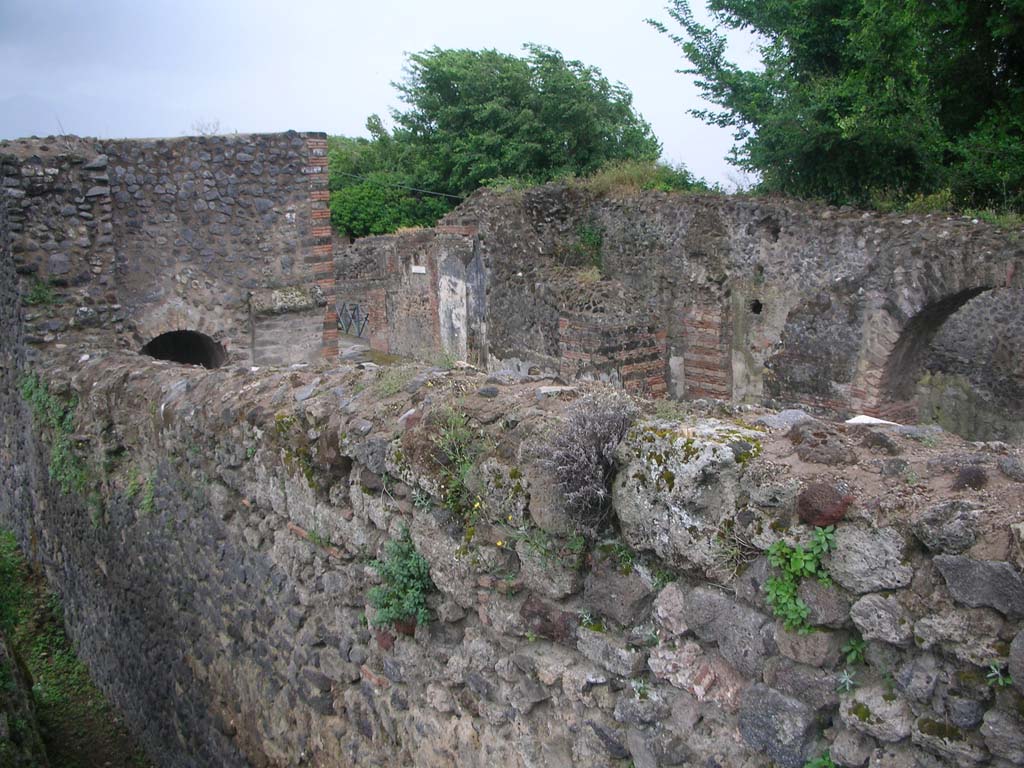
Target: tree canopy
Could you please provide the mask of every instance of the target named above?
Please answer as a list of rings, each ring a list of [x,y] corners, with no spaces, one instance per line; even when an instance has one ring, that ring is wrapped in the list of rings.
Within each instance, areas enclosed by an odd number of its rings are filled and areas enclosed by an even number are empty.
[[[764,189],[840,203],[869,204],[880,199],[899,200],[946,189],[960,206],[1024,208],[1024,0],[709,0],[714,27],[698,23],[687,0],[671,0],[668,13],[683,30],[678,35],[656,20],[650,22],[679,45],[705,98],[721,110],[693,110],[694,114],[713,124],[733,127],[736,140],[731,162],[760,174]],[[727,59],[724,29],[755,32],[760,42],[761,69],[743,70]]]
[[[489,49],[481,51],[433,49],[410,56],[404,81],[395,84],[408,109],[393,113],[396,124],[395,139],[414,148],[420,161],[417,175],[434,187],[458,194],[467,194],[486,180],[499,177],[531,178],[542,182],[561,175],[587,175],[608,161],[631,159],[657,160],[661,147],[648,123],[633,111],[631,93],[623,85],[610,83],[598,69],[563,57],[558,51],[530,44],[524,59]]]
[[[564,58],[557,50],[528,44],[523,58],[491,50],[453,50],[436,48],[410,55],[402,82],[393,83],[406,107],[392,113],[395,129],[389,133],[378,116],[368,119],[369,140],[333,136],[330,145],[331,210],[335,227],[353,236],[391,231],[399,227],[430,224],[461,198],[486,182],[500,178],[539,183],[566,176],[586,176],[613,162],[638,161],[654,164],[662,149],[649,124],[633,109],[631,92],[623,85],[609,82],[597,68]]]

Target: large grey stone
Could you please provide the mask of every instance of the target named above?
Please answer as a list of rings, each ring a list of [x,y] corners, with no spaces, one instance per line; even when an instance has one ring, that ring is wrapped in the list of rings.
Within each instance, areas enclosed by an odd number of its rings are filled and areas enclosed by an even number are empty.
[[[999,457],[997,464],[1000,471],[1008,478],[1019,483],[1024,483],[1024,462],[1015,457],[1009,456]]]
[[[643,579],[638,569],[633,567],[623,569],[614,557],[597,556],[594,561],[593,566],[587,574],[584,584],[584,605],[592,612],[601,616],[610,618],[624,627],[630,627],[641,619],[647,612],[652,601],[653,594],[649,583]]]
[[[829,572],[838,583],[856,594],[906,587],[913,579],[913,569],[902,563],[902,554],[905,542],[900,534],[891,528],[869,529],[852,526],[841,526],[836,532],[836,548],[828,557],[826,565]]]
[[[898,688],[908,699],[919,704],[927,703],[931,698],[940,674],[940,668],[935,656],[929,653],[914,657],[899,668],[895,675],[895,681]]]
[[[902,647],[907,647],[913,639],[913,624],[911,618],[894,597],[883,597],[877,594],[871,594],[861,598],[851,607],[850,616],[865,640],[876,640]]]
[[[897,742],[910,735],[913,721],[913,713],[905,700],[900,695],[895,695],[881,685],[872,685],[854,690],[851,696],[842,701],[839,708],[840,719],[846,725],[882,741],[889,742]]]
[[[1014,619],[1024,617],[1024,580],[1013,566],[1005,562],[979,560],[957,555],[943,555],[935,558],[934,562],[945,580],[954,600],[970,607],[991,607]]]
[[[832,667],[839,661],[846,634],[824,630],[815,631],[803,634],[785,630],[782,622],[776,622],[775,638],[779,653],[797,662],[817,667]]]
[[[739,479],[743,465],[731,446],[738,441],[759,445],[759,433],[706,419],[682,430],[677,423],[663,422],[640,423],[632,428],[617,449],[616,456],[621,465],[613,486],[613,504],[625,541],[635,549],[651,551],[674,566],[711,578],[720,578],[723,556],[721,533],[723,521],[733,516],[739,507]]]
[[[984,667],[1005,653],[1005,644],[998,638],[1004,622],[996,611],[988,608],[946,610],[923,617],[914,624],[915,643],[925,651],[937,647],[961,660],[979,666]]]
[[[624,677],[632,677],[638,675],[644,668],[647,658],[646,652],[627,646],[623,640],[607,633],[594,631],[581,626],[577,633],[577,648],[585,657],[616,675]]]
[[[704,587],[697,587],[686,595],[684,621],[696,635],[706,641],[717,643],[723,657],[741,673],[748,676],[755,676],[761,673],[765,661],[775,650],[773,623],[763,614],[737,603],[723,593]]]
[[[51,276],[57,276],[64,275],[70,272],[71,266],[69,257],[63,253],[53,253],[48,257],[47,266],[47,274]]]
[[[1015,765],[1024,765],[1024,720],[1017,715],[997,709],[990,709],[985,715],[980,731],[989,750],[996,756],[1004,759]]]
[[[782,768],[800,768],[813,756],[817,729],[814,711],[804,703],[762,684],[756,684],[745,690],[740,708],[738,722],[740,734],[750,747],[764,754]]]
[[[1010,647],[1009,660],[1009,673],[1013,681],[1014,686],[1020,693],[1024,694],[1024,629],[1016,635]]]
[[[877,744],[871,738],[855,730],[847,728],[841,728],[830,746],[829,753],[834,763],[845,768],[860,768],[866,764]]]
[[[839,703],[839,697],[836,690],[837,676],[819,668],[802,664],[784,656],[777,656],[769,659],[765,666],[764,681],[770,686],[785,694],[801,700],[820,712],[829,711]]]
[[[849,615],[852,601],[848,593],[834,584],[828,585],[824,584],[817,579],[802,579],[798,589],[798,596],[809,608],[808,621],[811,625],[835,628],[840,628],[849,623]]]
[[[950,500],[930,507],[914,522],[913,530],[918,539],[932,552],[947,554],[958,554],[970,548],[977,538],[977,525],[982,505],[964,500]]]
[[[943,758],[955,765],[970,768],[988,763],[988,753],[978,736],[966,733],[954,725],[925,716],[920,718],[914,723],[911,735],[912,743],[931,753]]]
[[[583,581],[575,562],[536,549],[529,541],[521,540],[516,544],[516,552],[519,557],[521,565],[519,577],[527,589],[548,598],[560,599],[579,591]]]

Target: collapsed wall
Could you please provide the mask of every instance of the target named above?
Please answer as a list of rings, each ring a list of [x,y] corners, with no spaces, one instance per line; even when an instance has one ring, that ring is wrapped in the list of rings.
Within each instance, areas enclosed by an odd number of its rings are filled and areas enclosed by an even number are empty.
[[[417,765],[802,767],[827,750],[840,766],[1008,766],[1024,761],[1024,521],[1021,450],[998,442],[971,444],[929,428],[851,427],[743,406],[686,413],[651,404],[620,441],[613,425],[629,408],[594,378],[643,393],[683,384],[690,395],[753,392],[738,340],[770,340],[761,385],[794,398],[900,384],[900,370],[854,342],[880,339],[909,369],[914,345],[981,285],[1015,285],[1013,249],[994,233],[959,222],[929,226],[819,212],[804,222],[799,205],[706,199],[682,205],[663,196],[592,200],[553,187],[509,197],[482,193],[438,228],[356,243],[348,251],[356,296],[337,298],[370,306],[370,340],[395,352],[424,344],[509,371],[385,364],[382,355],[253,370],[263,328],[277,341],[266,359],[286,363],[287,342],[333,312],[328,247],[310,222],[285,228],[272,253],[300,249],[318,289],[285,276],[282,255],[258,275],[230,261],[300,209],[273,208],[257,223],[253,171],[237,189],[239,231],[213,231],[240,172],[227,170],[251,146],[283,159],[276,175],[283,195],[320,204],[314,138],[289,135],[129,145],[147,169],[166,162],[173,195],[157,173],[132,179],[111,146],[104,167],[80,154],[1,149],[12,222],[0,217],[0,453],[0,517],[62,597],[69,633],[97,681],[160,766]],[[211,370],[138,355],[148,284],[129,275],[133,250],[159,289],[184,300],[188,288],[165,288],[169,271],[203,256],[181,228],[185,219],[232,240],[199,271],[229,292],[253,283],[245,305],[225,303],[227,336],[207,335],[236,352],[247,329],[256,342]],[[422,564],[398,546],[407,531],[431,578],[425,607],[414,600]],[[144,246],[150,236],[180,250],[173,265]],[[381,557],[397,575],[398,594],[381,592]],[[933,239],[954,255],[947,266],[927,264]],[[594,231],[601,230],[601,275],[578,279],[594,263]],[[581,498],[610,500],[596,517],[580,517]],[[610,491],[600,457],[616,459]],[[90,193],[110,167],[109,192]],[[324,349],[337,354],[337,337],[324,332]],[[180,198],[185,177],[205,179]]]
[[[542,370],[567,378],[610,381],[630,391],[682,399],[711,398],[779,406],[797,404],[836,414],[866,412],[912,422],[923,416],[976,439],[1020,439],[1024,434],[1021,307],[1024,257],[1019,238],[974,220],[942,216],[898,216],[829,208],[786,200],[644,192],[595,194],[584,186],[561,184],[514,192],[478,191],[433,229],[362,240],[337,250],[336,273],[339,296],[371,308],[374,347],[404,353],[464,347],[466,358],[491,369]],[[420,307],[417,327],[442,328],[446,316],[466,316],[467,335],[454,344],[438,329],[432,338],[405,334],[400,319],[411,305]],[[455,232],[463,239],[461,260],[447,257],[450,290],[431,269],[413,274]],[[929,374],[945,373],[945,385]]]
[[[1,332],[5,340],[2,450],[7,467],[0,495],[0,524],[11,527],[60,592],[72,638],[96,678],[160,766],[410,765],[803,766],[827,749],[838,766],[1008,766],[1024,760],[1024,520],[1021,455],[1002,444],[970,445],[933,431],[838,427],[790,413],[782,417],[740,410],[674,420],[640,419],[617,448],[610,527],[597,536],[570,513],[557,457],[602,430],[601,385],[565,389],[544,378],[366,363],[258,370],[228,364],[215,370],[159,362],[73,340],[25,367],[12,280],[6,280]],[[408,530],[434,585],[423,621],[377,626],[378,559]],[[771,565],[813,550],[828,580]],[[813,527],[835,525],[833,540]]]

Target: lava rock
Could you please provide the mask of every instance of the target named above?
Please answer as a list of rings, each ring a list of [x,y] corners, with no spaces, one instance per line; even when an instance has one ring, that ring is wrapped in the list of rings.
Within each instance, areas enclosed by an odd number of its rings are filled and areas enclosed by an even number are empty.
[[[739,731],[745,742],[752,748],[763,753],[782,768],[801,768],[813,755],[815,746],[816,718],[813,710],[802,702],[762,684],[756,684],[747,689],[743,697],[738,718]]]
[[[830,483],[824,482],[813,482],[803,489],[797,499],[797,512],[800,520],[809,525],[822,527],[833,525],[843,519],[847,511],[854,500],[853,496],[842,489]]]
[[[877,640],[901,647],[908,647],[913,637],[913,623],[906,612],[894,597],[885,597],[875,594],[863,596],[852,606],[850,612],[851,618],[865,640]]]
[[[828,557],[826,565],[830,574],[839,584],[855,593],[864,593],[906,587],[913,579],[913,569],[902,563],[903,539],[893,528],[868,529],[844,525],[836,531],[836,548]]]
[[[962,555],[940,555],[933,560],[945,581],[955,601],[971,607],[992,607],[1010,618],[1024,618],[1024,580],[1010,564],[1003,562],[976,560]]]
[[[951,500],[930,507],[913,523],[913,533],[930,551],[945,554],[958,554],[970,548],[977,538],[977,525],[982,505],[973,502],[961,500]]]

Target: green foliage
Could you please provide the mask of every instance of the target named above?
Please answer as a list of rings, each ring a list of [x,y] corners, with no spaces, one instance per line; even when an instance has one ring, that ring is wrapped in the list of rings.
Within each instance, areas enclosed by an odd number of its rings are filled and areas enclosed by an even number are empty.
[[[24,298],[24,302],[29,305],[51,305],[55,300],[55,296],[51,287],[46,283],[40,280],[36,279],[27,293]]]
[[[989,685],[994,687],[1001,688],[1010,686],[1013,682],[1012,677],[1006,672],[1001,664],[994,662],[989,665],[986,678]]]
[[[867,645],[863,639],[858,637],[852,637],[848,642],[843,645],[841,651],[845,656],[847,664],[864,664]]]
[[[410,55],[403,81],[394,84],[407,107],[393,112],[394,130],[389,132],[376,114],[366,121],[370,138],[332,137],[329,141],[329,171],[333,227],[353,237],[390,232],[403,227],[429,226],[472,191],[483,185],[519,188],[558,179],[589,176],[613,161],[634,161],[654,172],[650,188],[673,187],[691,181],[684,169],[653,165],[661,148],[650,127],[633,109],[631,93],[623,85],[610,83],[598,69],[564,57],[551,48],[529,45],[523,58],[490,50],[448,50],[436,48]]]
[[[837,680],[836,691],[842,693],[848,693],[855,689],[857,684],[853,674],[845,668]]]
[[[374,390],[380,397],[389,397],[398,394],[412,379],[416,372],[414,366],[397,366],[382,368],[374,385]]]
[[[835,547],[834,526],[815,529],[812,541],[806,548],[802,545],[791,546],[779,540],[769,548],[768,557],[770,564],[780,570],[780,575],[768,578],[765,583],[766,599],[775,616],[783,620],[785,629],[805,634],[813,629],[807,620],[809,609],[805,602],[797,596],[800,581],[806,577],[816,577],[824,583],[831,584],[830,578],[821,568],[820,559]]]
[[[330,538],[325,536],[316,530],[311,530],[307,532],[308,541],[317,546],[323,548],[334,546]]]
[[[806,762],[803,768],[836,768],[836,765],[832,759],[829,750],[825,750],[820,756]]]
[[[50,393],[48,386],[34,372],[21,377],[19,384],[22,397],[29,405],[37,428],[49,428],[53,433],[48,477],[66,494],[83,494],[89,486],[89,476],[85,464],[75,451],[71,436],[74,429],[74,419],[78,399],[73,395],[65,400]]]
[[[425,596],[435,589],[429,573],[429,564],[416,550],[407,528],[402,531],[400,537],[387,543],[385,548],[386,554],[384,560],[374,560],[372,566],[381,577],[383,584],[370,590],[368,598],[375,611],[372,623],[376,626],[392,625],[398,622],[413,620],[420,624],[425,624],[431,619]]]
[[[597,546],[598,551],[616,561],[618,570],[624,575],[628,575],[632,573],[634,569],[636,560],[636,553],[623,542],[618,539],[612,539],[603,542]]]
[[[916,0],[859,0],[843,3],[772,2],[755,3],[744,0],[711,0],[712,28],[697,21],[687,0],[673,0],[668,11],[683,31],[672,35],[661,22],[650,22],[679,45],[706,100],[720,108],[691,111],[709,123],[733,128],[736,141],[731,162],[762,177],[762,189],[841,203],[869,204],[872,199],[910,200],[948,187],[959,207],[1021,208],[1024,200],[1024,40],[1018,32],[1024,20],[1024,0],[1011,0],[985,5],[961,3],[921,3]],[[744,29],[757,35],[762,67],[745,71],[727,59],[724,29]]]
[[[60,600],[47,592],[41,580],[34,578],[11,533],[0,529],[0,627],[26,665],[32,679],[37,714],[51,764],[69,768],[85,768],[96,755],[102,753],[107,758],[123,758],[119,765],[148,765],[141,752],[132,749],[118,725],[116,716],[103,696],[90,680],[87,669],[78,659],[64,630]],[[24,733],[28,724],[22,721],[11,724]],[[5,691],[0,683],[0,700]]]
[[[712,190],[704,181],[694,176],[683,165],[675,165],[639,159],[626,159],[609,161],[589,177],[579,180],[581,186],[599,195],[615,193],[625,194],[649,190],[655,190],[667,192],[678,191],[708,191]]]
[[[481,436],[470,426],[468,416],[454,409],[448,409],[441,415],[438,431],[433,441],[440,454],[439,460],[443,506],[457,519],[470,525],[474,522],[482,505],[480,497],[471,490],[469,484],[471,474],[483,449]]]
[[[500,177],[530,178],[540,181],[567,175],[587,176],[609,160],[630,158],[655,161],[661,148],[649,125],[633,110],[631,93],[622,85],[610,83],[598,69],[563,57],[557,50],[528,44],[523,59],[493,50],[478,51],[433,49],[410,55],[405,79],[395,85],[408,108],[393,114],[396,124],[394,141],[413,147],[417,163],[417,176],[428,188],[465,196],[485,180]]]
[[[574,263],[593,266],[600,272],[603,268],[602,252],[603,232],[599,227],[591,224],[584,224],[577,228],[575,240],[570,246],[568,255],[572,258]]]
[[[140,516],[148,516],[152,515],[155,509],[155,488],[153,478],[149,476],[146,480],[142,488],[142,493],[138,507],[138,512]]]

